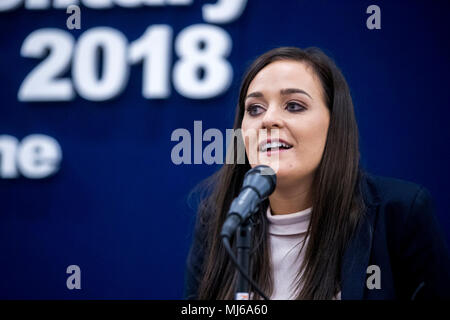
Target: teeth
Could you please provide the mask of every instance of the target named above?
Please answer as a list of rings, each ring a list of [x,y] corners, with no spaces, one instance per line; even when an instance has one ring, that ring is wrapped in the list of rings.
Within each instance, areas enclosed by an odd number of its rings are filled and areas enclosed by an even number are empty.
[[[261,151],[265,152],[267,149],[271,148],[271,149],[283,147],[286,148],[290,148],[291,146],[287,144],[280,142],[269,142],[271,143],[267,143],[261,147]]]

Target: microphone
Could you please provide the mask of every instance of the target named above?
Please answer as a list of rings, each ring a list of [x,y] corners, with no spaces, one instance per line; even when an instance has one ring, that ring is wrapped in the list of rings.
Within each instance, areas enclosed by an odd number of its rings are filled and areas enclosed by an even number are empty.
[[[227,217],[222,227],[221,237],[231,238],[238,226],[248,219],[253,214],[257,211],[259,204],[274,191],[276,184],[276,176],[274,170],[268,166],[264,165],[260,165],[251,169],[245,174],[242,187],[239,195],[233,201],[227,214]]]

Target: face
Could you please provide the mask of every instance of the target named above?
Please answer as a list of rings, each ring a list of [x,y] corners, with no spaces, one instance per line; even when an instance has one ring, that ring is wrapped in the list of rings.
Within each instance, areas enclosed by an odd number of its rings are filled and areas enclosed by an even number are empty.
[[[241,126],[245,141],[246,153],[252,167],[261,164],[266,164],[273,168],[277,174],[277,184],[295,182],[311,178],[314,174],[322,158],[329,125],[330,115],[323,98],[323,89],[320,82],[311,67],[299,61],[282,60],[271,63],[260,71],[251,82],[246,95],[244,116]]]

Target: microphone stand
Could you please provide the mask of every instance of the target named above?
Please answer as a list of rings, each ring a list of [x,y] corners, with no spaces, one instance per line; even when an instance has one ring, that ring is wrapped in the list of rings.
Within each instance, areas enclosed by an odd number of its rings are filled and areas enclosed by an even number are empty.
[[[252,215],[256,214],[261,208],[261,203],[274,191],[276,184],[276,175],[273,169],[265,165],[260,165],[251,169],[245,174],[239,195],[232,201],[222,228],[220,235],[223,246],[232,262],[238,270],[235,297],[236,300],[250,300],[250,287],[260,295],[263,299],[268,300],[268,298],[251,277],[251,268],[250,257],[252,242],[252,223],[253,225]],[[235,233],[236,237],[237,258],[231,247],[231,239]]]
[[[252,243],[252,226],[251,219],[248,219],[237,228],[236,237],[237,259],[238,263],[247,274],[247,275],[251,276],[251,270],[250,255]],[[250,300],[249,282],[243,277],[241,272],[238,272],[237,278],[237,282],[235,296],[235,300]]]

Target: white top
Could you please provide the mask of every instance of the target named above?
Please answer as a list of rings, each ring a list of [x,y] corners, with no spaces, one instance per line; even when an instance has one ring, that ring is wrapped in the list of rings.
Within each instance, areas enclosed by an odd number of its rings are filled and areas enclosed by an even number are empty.
[[[312,207],[306,209],[295,213],[276,215],[271,214],[270,206],[268,206],[267,212],[267,216],[269,223],[269,242],[271,253],[274,290],[270,299],[273,300],[284,300],[295,299],[297,292],[295,289],[296,277],[301,264],[304,258],[304,253],[308,244],[306,242],[301,252],[300,252],[310,221]],[[340,300],[340,291],[335,298]]]

